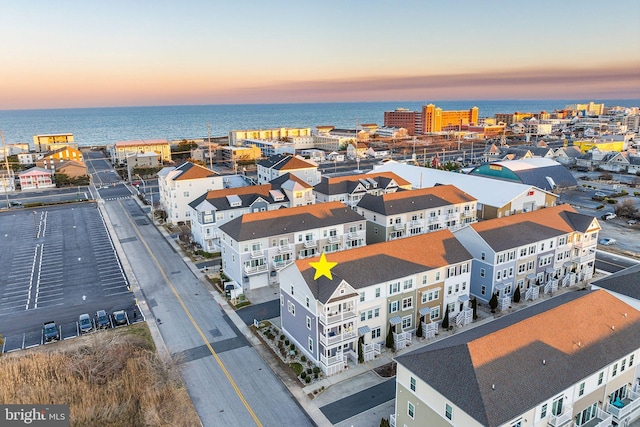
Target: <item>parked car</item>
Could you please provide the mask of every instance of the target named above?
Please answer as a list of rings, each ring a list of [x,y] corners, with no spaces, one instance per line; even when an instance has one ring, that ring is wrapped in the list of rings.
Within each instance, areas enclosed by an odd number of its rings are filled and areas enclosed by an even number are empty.
[[[606,194],[602,192],[596,192],[595,195],[597,197],[606,197]]]
[[[60,340],[60,331],[56,325],[54,321],[47,321],[43,323],[43,333],[45,342],[56,341]]]
[[[610,245],[614,245],[616,242],[616,240],[612,238],[604,238],[599,241],[599,243],[602,245],[608,246]]]
[[[9,204],[10,207],[13,208],[21,208],[23,207],[23,203],[19,201],[10,201]]]
[[[90,317],[89,314],[81,314],[78,321],[79,329],[81,334],[89,332],[93,329],[93,325]]]
[[[96,314],[96,327],[100,329],[105,329],[110,327],[110,323],[109,318],[105,310],[98,310]]]
[[[125,311],[121,310],[113,312],[113,317],[115,325],[126,325],[128,324],[128,320]]]
[[[607,213],[601,216],[602,221],[603,220],[611,220],[616,218],[616,214],[614,213]]]
[[[627,222],[628,225],[633,225],[637,224],[637,220],[635,219],[629,219]]]

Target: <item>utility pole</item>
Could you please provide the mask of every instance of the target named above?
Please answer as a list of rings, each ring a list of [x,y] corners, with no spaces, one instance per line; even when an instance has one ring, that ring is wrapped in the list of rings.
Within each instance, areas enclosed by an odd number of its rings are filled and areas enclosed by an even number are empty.
[[[9,203],[8,190],[8,186],[13,178],[10,173],[8,158],[8,153],[5,146],[4,136],[3,131],[0,130],[0,138],[1,140],[7,174],[6,179],[3,183],[6,201],[6,208],[9,209],[10,207]]]

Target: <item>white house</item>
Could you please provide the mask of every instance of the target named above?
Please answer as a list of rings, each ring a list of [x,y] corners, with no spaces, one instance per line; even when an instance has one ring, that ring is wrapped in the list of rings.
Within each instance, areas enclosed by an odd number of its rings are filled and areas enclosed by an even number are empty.
[[[257,166],[258,183],[261,184],[267,183],[284,174],[291,173],[312,186],[320,182],[320,174],[317,163],[296,155],[279,154],[270,157],[259,162]]]

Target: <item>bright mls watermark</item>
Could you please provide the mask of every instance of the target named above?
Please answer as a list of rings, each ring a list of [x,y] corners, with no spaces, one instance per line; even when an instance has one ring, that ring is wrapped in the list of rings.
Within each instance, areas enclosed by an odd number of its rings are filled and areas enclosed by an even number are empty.
[[[28,425],[35,426],[58,427],[69,427],[69,405],[33,405],[12,404],[8,405],[0,405],[0,427],[9,426]]]

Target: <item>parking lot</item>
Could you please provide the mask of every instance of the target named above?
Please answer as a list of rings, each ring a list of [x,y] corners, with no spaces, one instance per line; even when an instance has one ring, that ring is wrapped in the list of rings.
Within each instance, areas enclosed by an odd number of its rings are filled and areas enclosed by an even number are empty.
[[[61,340],[78,336],[80,332],[78,319],[81,314],[89,314],[95,331],[95,315],[98,310],[106,310],[109,315],[109,328],[114,326],[113,311],[125,310],[126,324],[139,320],[141,316],[134,316],[135,299],[129,289],[129,284],[100,213],[93,202],[34,209],[22,209],[0,213],[0,325],[0,331],[5,341],[2,351],[9,352],[39,345],[44,342],[43,322],[55,321]]]

